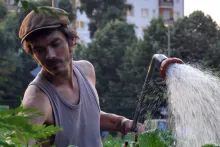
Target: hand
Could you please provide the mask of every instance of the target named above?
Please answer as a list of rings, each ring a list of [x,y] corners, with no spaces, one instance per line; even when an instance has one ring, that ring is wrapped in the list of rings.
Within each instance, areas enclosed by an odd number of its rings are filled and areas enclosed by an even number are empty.
[[[125,119],[122,120],[121,123],[120,131],[124,137],[128,132],[131,132],[132,124],[133,124],[133,120],[130,120],[125,118]],[[144,132],[144,128],[145,128],[143,124],[139,123],[137,123],[137,132],[136,133],[138,134]]]

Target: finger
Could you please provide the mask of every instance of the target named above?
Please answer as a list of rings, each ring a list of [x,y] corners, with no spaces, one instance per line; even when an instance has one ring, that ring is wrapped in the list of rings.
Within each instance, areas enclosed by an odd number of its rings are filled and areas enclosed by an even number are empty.
[[[131,132],[133,121],[129,120],[126,126],[126,133]]]
[[[138,124],[137,128],[138,126],[138,131],[136,132],[140,133],[144,132],[144,125],[140,124],[139,124]]]

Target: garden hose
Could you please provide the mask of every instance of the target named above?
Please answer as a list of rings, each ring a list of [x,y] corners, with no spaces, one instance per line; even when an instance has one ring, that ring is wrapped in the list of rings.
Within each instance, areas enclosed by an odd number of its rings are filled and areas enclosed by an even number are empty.
[[[165,80],[166,76],[166,70],[169,64],[175,63],[184,64],[184,63],[181,59],[175,58],[167,58],[165,55],[161,54],[155,54],[152,58],[150,65],[149,64],[147,75],[146,75],[144,83],[142,89],[141,93],[139,95],[138,99],[138,103],[134,114],[133,123],[131,128],[131,132],[136,132],[138,131],[137,124],[140,116],[141,110],[143,104],[144,98],[147,94],[147,92],[148,86],[151,80],[153,73],[155,70],[155,68],[159,68],[161,78],[164,80]],[[135,136],[135,142],[137,142],[138,138],[137,133]],[[127,147],[128,145],[125,141],[124,147]]]

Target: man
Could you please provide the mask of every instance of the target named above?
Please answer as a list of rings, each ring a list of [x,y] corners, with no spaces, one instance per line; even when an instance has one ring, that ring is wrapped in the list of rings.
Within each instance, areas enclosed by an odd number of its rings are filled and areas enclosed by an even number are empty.
[[[56,17],[52,15],[41,12],[37,14],[33,11],[28,14],[23,21],[20,28],[19,35],[25,51],[31,55],[42,67],[42,69],[35,79],[31,82],[25,92],[22,103],[25,108],[37,108],[45,115],[39,116],[31,120],[31,123],[36,124],[43,124],[60,126],[64,129],[56,134],[56,135],[49,138],[49,143],[42,145],[46,147],[53,145],[60,147],[66,147],[70,145],[75,145],[81,147],[98,147],[102,146],[100,135],[100,129],[108,131],[116,131],[120,132],[124,135],[130,131],[133,122],[125,117],[100,111],[98,95],[95,86],[96,82],[95,75],[95,71],[93,65],[87,61],[72,61],[72,53],[76,43],[77,37],[76,33],[67,26],[71,23],[70,22],[67,16],[65,11],[57,8],[47,7],[57,14],[61,14]],[[142,124],[137,124],[137,133],[143,132],[144,128]],[[30,141],[30,146],[37,143],[34,141]]]

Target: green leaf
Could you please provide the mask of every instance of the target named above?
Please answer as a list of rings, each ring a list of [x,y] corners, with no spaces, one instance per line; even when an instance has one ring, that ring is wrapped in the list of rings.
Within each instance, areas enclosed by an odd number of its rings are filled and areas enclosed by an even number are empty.
[[[41,10],[45,13],[47,13],[57,18],[59,18],[60,15],[64,15],[68,16],[68,14],[61,12],[55,12],[51,9],[47,7],[43,6],[39,8]]]
[[[39,13],[39,11],[38,7],[31,3],[29,3],[29,5],[31,8],[32,9],[33,9],[35,13]]]
[[[15,0],[15,3],[18,4],[19,0]]]
[[[11,145],[9,144],[5,141],[0,140],[0,146],[9,147],[17,147],[15,145]]]
[[[28,1],[24,0],[21,1],[22,6],[24,9],[28,9],[29,3]]]

